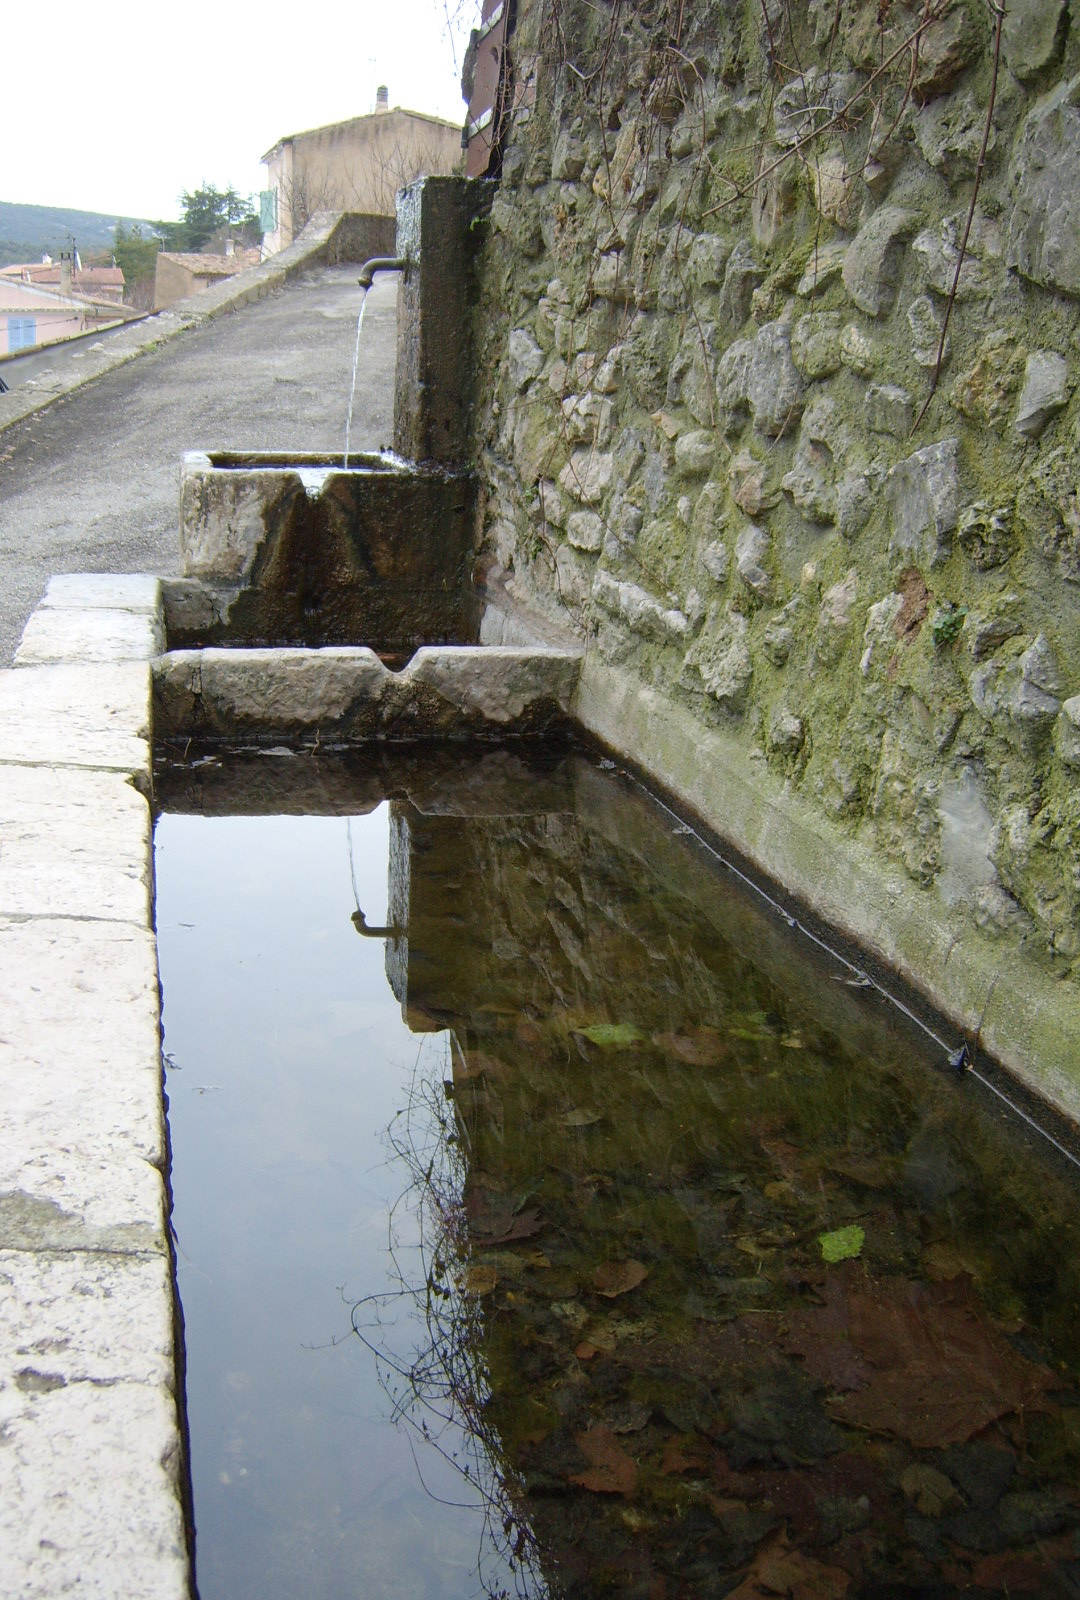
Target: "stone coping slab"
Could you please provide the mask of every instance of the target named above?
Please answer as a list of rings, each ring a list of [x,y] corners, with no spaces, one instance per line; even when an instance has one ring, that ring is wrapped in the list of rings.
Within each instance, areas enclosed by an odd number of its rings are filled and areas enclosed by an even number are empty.
[[[150,850],[151,819],[148,803],[122,773],[73,768],[56,769],[8,764],[0,766],[0,917],[61,917],[113,920],[149,926],[152,913]]]
[[[159,1008],[155,944],[147,925],[33,917],[0,924],[0,1247],[41,1239],[56,1248],[126,1248],[167,1253],[162,1175],[167,1155],[161,1084]]]
[[[116,771],[133,776],[145,793],[150,790],[150,678],[145,663],[62,664],[18,667],[0,672],[0,762],[51,767],[83,767]]]
[[[190,1600],[191,1591],[181,1504],[182,1450],[176,1423],[176,1398],[170,1387],[137,1381],[91,1379],[25,1393],[9,1384],[0,1395],[4,1445],[0,1453],[3,1559],[0,1595],[6,1600],[51,1600],[74,1593],[88,1600]],[[126,1306],[99,1278],[88,1291]],[[161,1278],[155,1288],[159,1299],[167,1290]]]
[[[150,657],[163,628],[158,580],[91,576],[55,579],[25,632],[17,667],[0,673],[0,1597],[46,1597],[72,1592],[112,1600],[191,1595],[182,1427],[176,1391],[177,1332],[168,1210],[158,974],[153,931],[150,792]],[[34,664],[41,655],[65,657],[56,664]]]
[[[20,667],[68,662],[96,662],[145,661],[163,650],[165,643],[164,625],[160,615],[150,611],[99,607],[84,609],[72,605],[50,606],[47,602],[37,608],[28,620],[14,657],[14,666]]]
[[[55,575],[50,578],[39,608],[90,610],[101,609],[149,613],[156,616],[160,610],[163,579],[146,574],[74,573]]]

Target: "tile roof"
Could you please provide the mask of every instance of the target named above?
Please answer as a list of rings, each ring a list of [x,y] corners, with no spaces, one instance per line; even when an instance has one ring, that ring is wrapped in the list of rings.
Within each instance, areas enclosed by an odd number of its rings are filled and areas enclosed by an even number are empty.
[[[229,277],[259,263],[262,253],[258,247],[235,250],[233,256],[193,252],[160,252],[160,258],[181,265],[199,277]]]

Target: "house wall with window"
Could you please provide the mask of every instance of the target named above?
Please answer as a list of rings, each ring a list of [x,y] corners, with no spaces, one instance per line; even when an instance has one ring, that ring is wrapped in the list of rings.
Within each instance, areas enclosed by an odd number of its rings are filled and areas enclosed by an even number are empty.
[[[0,357],[78,334],[93,324],[88,305],[76,300],[45,292],[26,285],[0,280]]]

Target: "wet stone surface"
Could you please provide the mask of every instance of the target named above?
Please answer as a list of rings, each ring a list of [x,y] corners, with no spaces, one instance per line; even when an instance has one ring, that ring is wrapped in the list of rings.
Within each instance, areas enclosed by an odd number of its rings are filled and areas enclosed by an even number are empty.
[[[389,794],[387,911],[364,904],[403,1016],[416,1038],[399,1045],[387,1139],[391,1196],[419,1222],[392,1289],[358,1280],[354,1240],[332,1269],[350,1285],[340,1331],[385,1383],[384,1427],[412,1434],[421,1472],[456,1466],[461,1499],[480,1484],[479,1566],[452,1593],[638,1597],[1073,1594],[1080,1583],[1080,1402],[1075,1351],[1080,1225],[1075,1167],[1013,1118],[976,1075],[950,1072],[941,1052],[854,970],[816,950],[626,778],[569,752],[550,752],[540,766],[498,752],[486,766],[460,753],[442,772],[341,757],[313,784],[311,757],[246,757],[260,805],[286,811],[290,767],[341,821]],[[158,775],[163,806],[214,813],[243,808],[243,766],[206,751],[193,772]],[[305,1071],[330,1052],[360,988],[308,998]],[[333,1535],[313,1534],[316,1548],[348,1548],[369,1509],[342,1484],[333,1495]],[[370,1575],[366,1593],[446,1593],[418,1568]],[[317,1152],[324,1214],[349,1209],[357,1167],[335,1199],[333,1162]],[[351,866],[341,846],[337,868],[345,913],[372,863]],[[287,879],[290,847],[263,857],[263,877]],[[258,1347],[257,1306],[244,1302],[243,1347]],[[396,1320],[406,1299],[414,1319],[403,1356]],[[293,933],[298,948],[327,936],[319,926]],[[167,1026],[173,1004],[167,950],[163,962]],[[305,1592],[331,1593],[311,1571]],[[288,1525],[289,1511],[257,1513]]]

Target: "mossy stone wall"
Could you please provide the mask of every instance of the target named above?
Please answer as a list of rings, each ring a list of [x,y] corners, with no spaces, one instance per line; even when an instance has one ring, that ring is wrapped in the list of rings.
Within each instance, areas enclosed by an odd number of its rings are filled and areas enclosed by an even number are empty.
[[[780,807],[819,821],[831,844],[915,896],[985,975],[1021,957],[1075,1004],[1074,965],[1080,953],[1080,396],[1080,18],[1067,0],[1008,0],[1002,25],[984,0],[698,0],[691,4],[519,0],[512,48],[515,102],[480,258],[479,402],[474,421],[485,561],[504,570],[520,595],[581,634],[594,662],[674,709],[674,725],[712,735]],[[924,952],[890,953],[938,1001],[949,1001]],[[956,1011],[977,1023],[975,1001]]]

